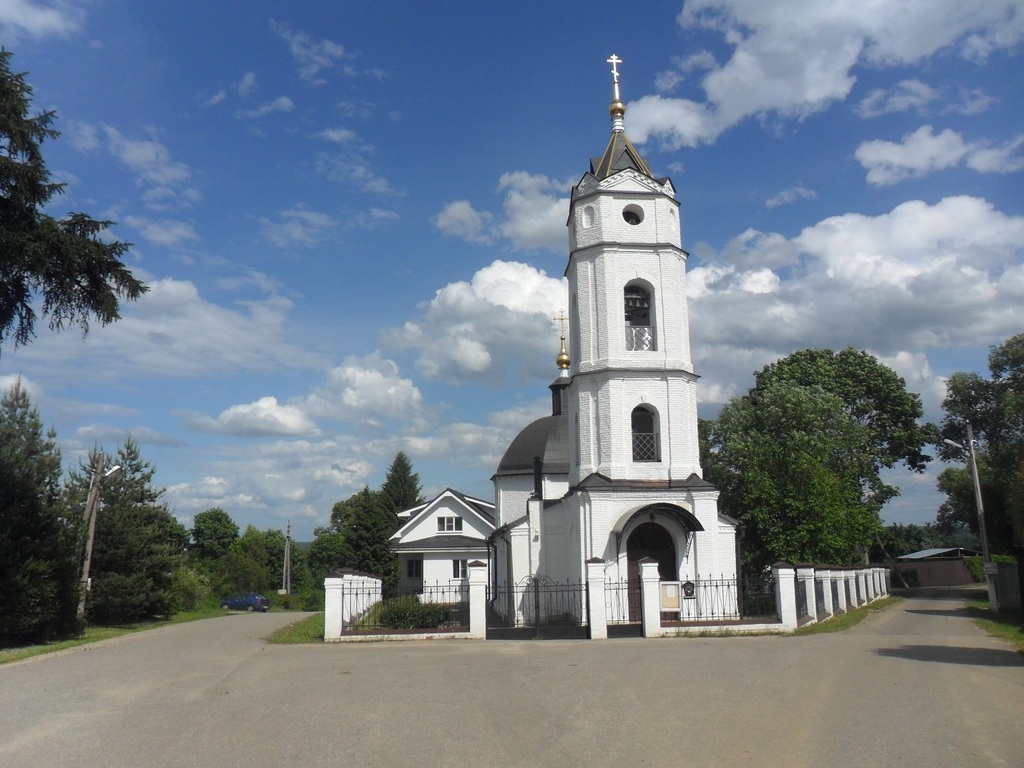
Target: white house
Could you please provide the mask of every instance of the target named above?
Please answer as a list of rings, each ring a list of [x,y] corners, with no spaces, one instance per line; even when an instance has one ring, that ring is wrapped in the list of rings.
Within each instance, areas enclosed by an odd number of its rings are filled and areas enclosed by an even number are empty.
[[[443,593],[447,587],[461,587],[468,584],[468,563],[477,560],[489,562],[487,538],[494,532],[494,504],[470,497],[448,487],[432,500],[399,513],[398,518],[408,520],[389,540],[399,559],[400,587],[401,592],[416,592],[427,595],[432,592]],[[436,598],[441,601],[444,596],[439,593]]]
[[[561,374],[551,385],[552,413],[528,425],[509,445],[493,477],[495,491],[494,582],[500,591],[537,579],[560,583],[584,583],[589,559],[604,561],[608,583],[636,578],[640,558],[655,558],[662,580],[736,579],[736,521],[717,511],[718,490],[702,478],[697,431],[697,380],[691,360],[686,285],[687,252],[682,249],[679,207],[671,180],[654,176],[623,130],[625,107],[619,98],[617,57],[613,57],[612,135],[606,148],[572,190],[568,214],[569,345],[555,358]]]

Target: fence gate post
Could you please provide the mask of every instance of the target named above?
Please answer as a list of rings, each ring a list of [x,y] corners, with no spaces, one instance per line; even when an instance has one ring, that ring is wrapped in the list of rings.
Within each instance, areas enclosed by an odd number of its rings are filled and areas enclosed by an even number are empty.
[[[644,637],[655,637],[661,635],[660,589],[660,578],[658,570],[658,562],[652,558],[645,558],[639,560],[641,591],[642,624]]]
[[[587,583],[588,633],[590,639],[607,639],[606,591],[605,586],[605,561],[596,557],[587,561],[586,565]]]
[[[469,595],[469,628],[471,637],[478,639],[486,639],[486,603],[487,565],[478,560],[468,563]]]

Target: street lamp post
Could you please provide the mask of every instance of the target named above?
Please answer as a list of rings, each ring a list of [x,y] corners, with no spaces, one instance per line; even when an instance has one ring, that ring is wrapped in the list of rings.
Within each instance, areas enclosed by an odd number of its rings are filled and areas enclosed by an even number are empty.
[[[985,522],[984,512],[976,459],[973,431],[970,422],[966,422],[967,438],[967,450],[969,457],[979,528],[979,534],[982,543],[983,567],[987,586],[990,608],[994,612],[998,611],[998,600],[995,579],[994,566],[991,559]],[[945,439],[944,442],[959,449],[964,450],[964,446],[950,439]]]
[[[87,528],[87,535],[83,565],[81,570],[79,602],[77,612],[77,619],[79,627],[83,626],[85,613],[86,598],[89,587],[89,576],[95,532],[96,518],[100,497],[100,493],[103,480],[121,470],[121,465],[116,465],[104,474],[104,457],[102,452],[98,458],[91,482],[90,489],[85,508],[83,520]]]

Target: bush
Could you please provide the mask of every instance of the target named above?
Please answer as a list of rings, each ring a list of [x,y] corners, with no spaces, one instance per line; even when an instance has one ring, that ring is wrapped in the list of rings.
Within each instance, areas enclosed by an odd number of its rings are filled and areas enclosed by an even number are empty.
[[[450,606],[446,604],[428,603],[421,603],[415,595],[408,595],[390,599],[384,602],[381,608],[378,621],[382,627],[392,629],[425,629],[438,627],[449,620],[450,614]]]
[[[967,567],[974,581],[978,583],[985,582],[985,578],[983,566],[983,558],[980,556],[969,556],[964,558]],[[996,554],[991,556],[992,561],[997,563],[1001,562],[1006,563],[1016,563],[1016,559],[1013,556]]]
[[[186,566],[177,569],[173,574],[171,586],[174,612],[186,612],[193,611],[205,604],[214,604],[214,596],[209,577],[200,571]]]

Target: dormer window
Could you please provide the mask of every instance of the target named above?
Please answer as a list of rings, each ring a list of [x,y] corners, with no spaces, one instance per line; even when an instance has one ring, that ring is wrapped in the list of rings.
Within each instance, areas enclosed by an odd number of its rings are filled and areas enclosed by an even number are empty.
[[[463,518],[456,516],[439,516],[437,519],[437,532],[462,532],[463,528]]]
[[[627,351],[652,351],[656,349],[654,329],[651,319],[651,294],[646,288],[637,284],[630,284],[624,288],[624,313]]]

